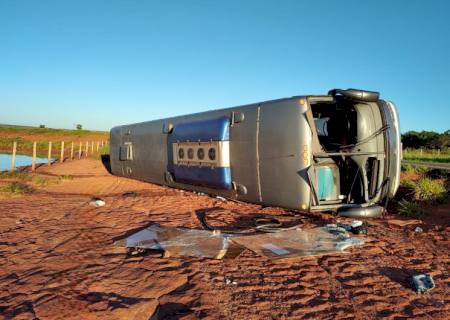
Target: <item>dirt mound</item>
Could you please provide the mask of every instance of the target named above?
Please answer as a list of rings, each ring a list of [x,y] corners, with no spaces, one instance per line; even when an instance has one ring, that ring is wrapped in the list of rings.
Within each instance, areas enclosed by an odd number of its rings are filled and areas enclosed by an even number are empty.
[[[369,221],[369,240],[363,247],[351,249],[350,253],[281,261],[270,261],[247,250],[234,260],[214,260],[199,258],[163,258],[157,253],[128,257],[124,249],[112,245],[115,239],[155,222],[162,225],[202,228],[196,214],[199,210],[222,209],[208,212],[208,221],[213,225],[244,226],[251,223],[251,217],[259,214],[290,215],[283,209],[231,202],[109,175],[99,160],[85,159],[38,169],[42,175],[72,175],[74,179],[36,189],[30,194],[0,200],[0,319],[285,319],[374,319],[378,318],[399,319],[405,318],[445,319],[450,316],[449,219],[440,219],[438,225],[431,219],[421,224],[423,233],[414,232],[416,224],[388,223],[393,217]],[[431,273],[436,283],[436,288],[428,294],[416,295],[408,281],[409,276],[416,273]],[[306,214],[301,219],[305,228],[336,221],[330,214]],[[89,202],[94,195],[107,201],[104,207],[92,207]]]

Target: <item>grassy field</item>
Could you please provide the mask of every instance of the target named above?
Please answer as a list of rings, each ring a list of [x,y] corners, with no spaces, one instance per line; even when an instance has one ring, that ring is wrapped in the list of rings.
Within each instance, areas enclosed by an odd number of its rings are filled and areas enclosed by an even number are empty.
[[[65,150],[70,150],[71,142],[75,142],[75,151],[78,151],[78,142],[106,141],[109,137],[109,133],[105,131],[79,130],[56,129],[8,125],[0,124],[0,153],[11,153],[12,151],[13,142],[17,141],[17,153],[22,154],[31,155],[34,140],[37,142],[37,150],[38,156],[46,156],[48,152],[48,142],[52,140],[52,154],[55,156],[61,153],[61,142],[65,141]]]
[[[44,128],[25,126],[18,126],[14,125],[0,124],[0,137],[4,134],[9,134],[14,133],[12,134],[27,135],[39,135],[56,136],[54,135],[62,136],[60,135],[75,137],[73,136],[80,137],[89,136],[91,135],[108,136],[109,132],[105,131],[82,130],[60,129],[48,128]]]
[[[407,149],[403,150],[403,156],[404,160],[421,161],[431,162],[444,163],[450,163],[450,150],[445,150],[438,153],[437,150],[427,150],[423,149],[422,154],[419,149]]]

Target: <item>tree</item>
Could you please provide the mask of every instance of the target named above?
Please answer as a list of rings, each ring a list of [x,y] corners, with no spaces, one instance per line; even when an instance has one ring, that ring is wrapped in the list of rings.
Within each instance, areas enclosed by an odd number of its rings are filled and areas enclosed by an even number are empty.
[[[402,135],[402,142],[404,148],[412,148],[416,149],[420,148],[433,149],[442,149],[450,147],[450,130],[448,130],[443,133],[439,133],[432,131],[423,131],[419,132],[415,131],[409,131],[403,134]]]
[[[76,127],[77,130],[82,130],[82,125],[81,124],[77,124]]]

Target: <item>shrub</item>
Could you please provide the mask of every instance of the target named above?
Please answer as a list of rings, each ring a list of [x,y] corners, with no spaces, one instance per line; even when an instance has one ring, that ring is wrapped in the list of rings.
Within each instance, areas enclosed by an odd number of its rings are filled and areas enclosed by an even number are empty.
[[[401,166],[402,171],[404,171],[408,173],[413,173],[415,172],[414,167],[410,164],[405,164]]]
[[[422,201],[430,201],[430,202],[443,200],[446,195],[446,190],[444,184],[439,181],[433,180],[429,178],[423,178],[417,182],[413,188],[414,192],[414,199]]]
[[[39,186],[45,186],[49,184],[49,179],[39,176],[35,176],[32,181],[35,184]]]
[[[403,179],[405,180],[401,180],[401,182],[400,182],[403,187],[410,189],[414,189],[416,185],[416,182],[410,179]]]
[[[42,187],[58,184],[64,179],[69,179],[67,178],[62,178],[62,176],[52,177],[46,177],[38,176],[34,176],[32,182],[34,184]]]
[[[58,180],[73,180],[73,176],[69,175],[60,175],[59,177],[58,175]]]
[[[12,193],[16,194],[21,193],[29,192],[30,190],[28,186],[22,183],[14,181],[0,188],[0,190],[1,192]]]
[[[32,178],[32,176],[26,172],[16,172],[18,171],[12,172],[7,172],[5,171],[0,173],[0,179],[10,179],[24,181],[30,181]]]
[[[425,166],[416,166],[415,168],[415,172],[419,174],[425,174],[429,171],[429,167]]]
[[[411,202],[404,199],[402,199],[398,204],[398,210],[399,214],[404,216],[411,217],[417,217],[415,218],[422,216],[424,213],[424,211],[420,204],[416,202]]]

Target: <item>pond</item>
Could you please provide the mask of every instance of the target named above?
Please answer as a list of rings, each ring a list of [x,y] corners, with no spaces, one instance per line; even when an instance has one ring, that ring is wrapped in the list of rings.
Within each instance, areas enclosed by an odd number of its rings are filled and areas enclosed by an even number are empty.
[[[10,154],[0,154],[0,171],[9,170],[10,170],[11,164],[11,159],[12,155]],[[31,156],[21,155],[16,155],[15,165],[16,169],[18,167],[31,165],[32,161],[32,157]],[[36,158],[36,163],[45,163],[47,162],[47,158]]]

